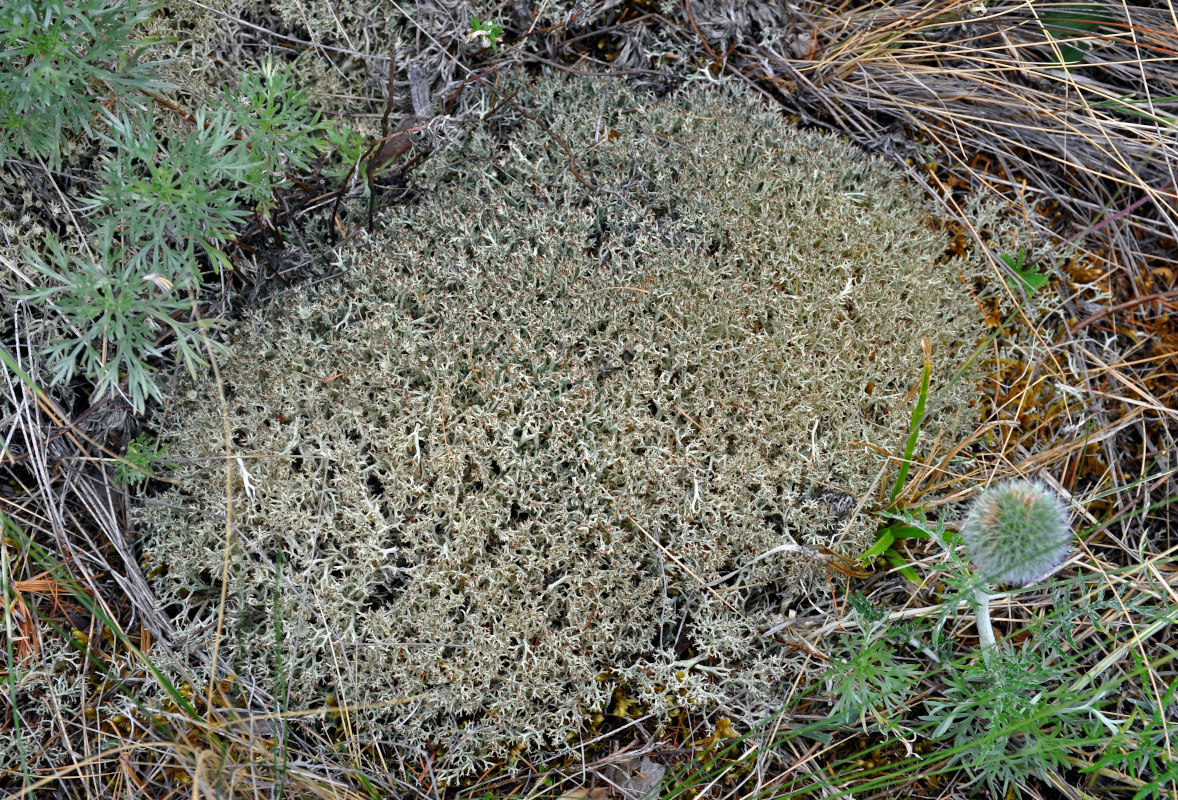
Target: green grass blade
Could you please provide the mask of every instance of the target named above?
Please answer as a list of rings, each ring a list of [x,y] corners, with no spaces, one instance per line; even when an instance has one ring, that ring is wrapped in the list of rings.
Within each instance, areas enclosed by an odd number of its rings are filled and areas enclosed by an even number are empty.
[[[909,434],[905,447],[903,458],[895,484],[889,496],[889,504],[893,504],[903,489],[907,479],[912,458],[919,436],[920,426],[923,421],[928,395],[931,372],[931,356],[926,343],[925,354],[925,362],[923,368],[920,389],[916,404],[910,419]]]

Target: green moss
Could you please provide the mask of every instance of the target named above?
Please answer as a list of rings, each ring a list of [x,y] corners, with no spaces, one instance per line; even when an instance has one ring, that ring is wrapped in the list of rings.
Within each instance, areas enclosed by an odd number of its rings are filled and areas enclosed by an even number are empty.
[[[834,138],[796,131],[749,99],[701,89],[657,103],[611,83],[545,81],[517,96],[576,154],[577,179],[562,148],[530,121],[498,119],[437,162],[434,190],[342,256],[349,280],[238,330],[235,358],[222,366],[233,442],[234,521],[226,652],[239,674],[272,675],[277,651],[271,599],[278,584],[284,633],[281,660],[296,707],[319,706],[329,692],[364,707],[349,719],[362,736],[442,744],[444,774],[463,772],[523,748],[568,747],[590,709],[605,710],[618,680],[656,713],[676,704],[769,709],[786,695],[805,659],[762,633],[798,602],[821,602],[827,581],[814,555],[796,551],[755,559],[783,543],[858,552],[872,537],[869,519],[846,517],[845,495],[869,497],[885,459],[872,446],[896,452],[905,440],[910,392],[923,364],[921,339],[932,342],[938,389],[972,350],[980,320],[954,269],[936,265],[945,245],[927,226],[927,212],[895,172]],[[182,392],[169,440],[181,487],[138,512],[160,602],[200,610],[176,621],[188,646],[211,646],[224,534],[225,496],[221,406],[214,386]],[[962,383],[928,422],[951,440],[973,422]],[[424,690],[431,698],[408,708],[379,705]],[[747,565],[715,590],[704,587]]]

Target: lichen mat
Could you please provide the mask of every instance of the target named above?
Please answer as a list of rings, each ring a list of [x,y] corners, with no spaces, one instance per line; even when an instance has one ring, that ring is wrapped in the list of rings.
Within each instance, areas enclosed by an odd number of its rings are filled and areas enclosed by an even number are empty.
[[[546,129],[506,108],[491,124],[468,124],[461,144],[433,158],[436,190],[386,215],[379,231],[341,255],[346,280],[318,286],[274,314],[241,324],[223,373],[232,442],[233,533],[221,660],[268,691],[279,680],[291,709],[320,707],[329,696],[351,707],[343,735],[436,746],[438,774],[454,776],[522,752],[565,750],[588,736],[622,692],[656,727],[678,708],[722,710],[746,721],[771,712],[800,674],[822,668],[806,652],[761,634],[802,603],[808,614],[829,602],[826,571],[796,549],[756,558],[786,542],[856,555],[871,540],[870,520],[849,515],[848,497],[872,499],[886,451],[901,453],[926,339],[934,356],[933,386],[942,400],[925,423],[949,441],[974,425],[973,378],[952,379],[978,343],[982,321],[959,276],[979,274],[979,261],[942,262],[946,242],[929,224],[930,212],[894,170],[831,137],[797,130],[751,98],[716,89],[688,89],[658,101],[611,82],[545,80],[510,88]],[[163,606],[176,610],[177,650],[212,647],[225,537],[226,491],[222,407],[212,382],[181,390],[167,442],[178,459],[177,488],[138,510],[151,582]],[[393,699],[424,694],[420,702],[389,707]]]

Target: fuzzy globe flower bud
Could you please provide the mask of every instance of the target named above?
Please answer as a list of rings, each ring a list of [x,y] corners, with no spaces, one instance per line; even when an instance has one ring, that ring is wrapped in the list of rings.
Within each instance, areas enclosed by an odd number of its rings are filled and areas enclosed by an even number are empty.
[[[975,501],[962,525],[961,536],[970,557],[981,575],[991,582],[1022,586],[1034,582],[1062,562],[1070,547],[1071,536],[1067,508],[1056,494],[1041,484],[1020,480],[1009,480],[990,486]]]

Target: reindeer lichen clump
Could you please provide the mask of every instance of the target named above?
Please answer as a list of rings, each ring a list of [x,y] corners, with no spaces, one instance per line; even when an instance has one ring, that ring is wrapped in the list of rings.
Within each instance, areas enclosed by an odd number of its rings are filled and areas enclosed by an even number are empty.
[[[972,422],[968,381],[950,382],[981,330],[977,311],[956,273],[977,264],[938,265],[946,246],[896,172],[832,137],[798,131],[751,99],[718,90],[691,90],[657,102],[613,84],[553,80],[511,89],[536,121],[508,110],[436,160],[430,190],[341,257],[347,281],[313,288],[287,309],[243,326],[223,374],[231,432],[233,517],[224,656],[237,673],[268,681],[280,664],[292,708],[321,706],[329,694],[350,705],[349,731],[408,742],[437,741],[449,775],[526,750],[570,747],[622,688],[640,712],[727,707],[738,696],[745,719],[778,703],[805,667],[806,653],[764,635],[803,595],[820,604],[829,586],[813,547],[854,554],[872,538],[871,525],[845,501],[870,495],[887,452],[902,447],[925,338],[932,346],[944,402],[928,419],[947,439]],[[187,646],[210,647],[220,591],[226,503],[222,410],[215,385],[182,392],[169,439],[179,488],[140,511],[152,581],[164,605],[193,610],[175,621]],[[424,698],[404,708],[389,702],[417,694]]]

